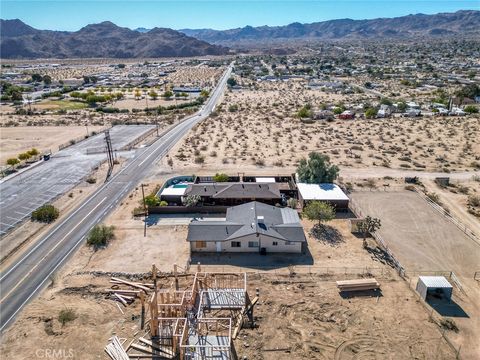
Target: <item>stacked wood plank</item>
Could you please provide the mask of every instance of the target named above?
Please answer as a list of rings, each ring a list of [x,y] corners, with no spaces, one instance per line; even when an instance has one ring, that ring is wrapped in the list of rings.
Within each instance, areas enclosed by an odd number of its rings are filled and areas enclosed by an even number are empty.
[[[124,349],[121,343],[119,338],[116,336],[114,336],[108,340],[111,342],[105,347],[105,351],[109,356],[112,360],[129,360],[130,358],[126,351]]]
[[[355,291],[374,290],[380,288],[380,284],[376,280],[375,278],[370,278],[366,279],[359,279],[349,280],[337,281],[336,284],[340,291]]]
[[[113,284],[111,289],[106,289],[106,292],[110,294],[110,298],[120,303],[125,306],[131,303],[138,297],[140,297],[140,293],[143,292],[146,294],[153,289],[153,284],[134,282],[129,281],[118,278],[112,277],[110,281]],[[119,286],[129,286],[131,289],[123,289]]]

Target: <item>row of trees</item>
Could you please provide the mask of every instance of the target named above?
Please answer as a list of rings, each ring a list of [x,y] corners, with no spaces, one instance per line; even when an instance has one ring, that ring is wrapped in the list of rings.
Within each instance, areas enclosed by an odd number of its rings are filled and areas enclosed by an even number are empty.
[[[14,167],[19,164],[23,161],[27,161],[28,160],[39,155],[39,151],[35,148],[33,148],[25,152],[21,153],[16,157],[10,158],[6,160],[6,164],[10,166]]]

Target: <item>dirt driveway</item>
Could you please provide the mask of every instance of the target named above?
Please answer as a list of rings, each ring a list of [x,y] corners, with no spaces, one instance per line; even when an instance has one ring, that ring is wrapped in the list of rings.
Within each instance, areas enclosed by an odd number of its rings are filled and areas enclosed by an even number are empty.
[[[407,271],[417,270],[428,271],[453,271],[459,275],[472,277],[474,272],[480,270],[480,246],[469,238],[452,223],[437,212],[414,192],[406,191],[396,192],[356,192],[352,193],[353,200],[360,208],[364,214],[380,218],[382,222],[382,227],[379,232]]]

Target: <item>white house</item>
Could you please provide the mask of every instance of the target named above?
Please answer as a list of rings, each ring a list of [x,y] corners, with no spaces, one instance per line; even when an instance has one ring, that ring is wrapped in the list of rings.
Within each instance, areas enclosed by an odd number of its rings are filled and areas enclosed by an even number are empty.
[[[191,252],[222,252],[301,253],[306,245],[306,238],[297,212],[289,208],[282,208],[254,201],[227,209],[226,219],[222,221],[205,221],[193,220],[189,225],[187,240],[190,244]]]

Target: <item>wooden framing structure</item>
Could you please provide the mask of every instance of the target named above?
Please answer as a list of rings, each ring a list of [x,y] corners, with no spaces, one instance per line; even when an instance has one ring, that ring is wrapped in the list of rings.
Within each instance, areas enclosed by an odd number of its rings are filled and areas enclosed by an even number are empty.
[[[178,279],[175,279],[175,289],[158,289],[156,282],[156,273],[154,277],[154,290],[148,301],[150,320],[150,335],[153,341],[150,345],[155,346],[170,357],[176,356],[180,359],[236,359],[235,351],[232,342],[242,325],[244,316],[247,315],[249,320],[253,323],[253,307],[258,298],[251,302],[247,292],[246,273],[220,273],[196,272],[190,289],[184,291],[178,290]],[[222,316],[216,315],[222,312]]]

